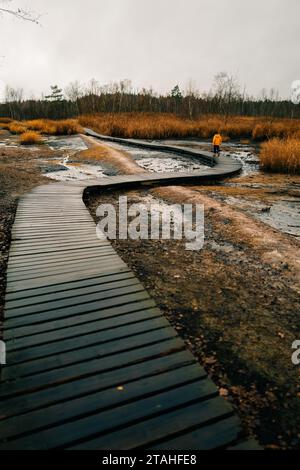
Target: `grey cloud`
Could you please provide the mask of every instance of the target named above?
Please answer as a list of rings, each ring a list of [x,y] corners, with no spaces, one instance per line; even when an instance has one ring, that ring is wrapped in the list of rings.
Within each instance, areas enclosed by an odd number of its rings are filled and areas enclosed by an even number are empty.
[[[299,30],[300,4],[298,0],[254,0],[246,3],[239,0],[53,0],[14,0],[15,4],[22,7],[28,6],[42,14],[42,27],[4,17],[0,17],[0,56],[4,55],[0,68],[0,93],[6,83],[24,88],[29,96],[32,92],[37,95],[49,89],[50,84],[57,83],[62,86],[75,79],[85,82],[94,77],[102,83],[130,77],[135,87],[152,86],[159,91],[167,91],[177,83],[183,88],[191,78],[200,90],[208,90],[216,73],[224,70],[236,75],[242,85],[246,85],[249,93],[257,93],[263,88],[276,87],[282,96],[288,96],[290,86],[293,80],[300,79]]]

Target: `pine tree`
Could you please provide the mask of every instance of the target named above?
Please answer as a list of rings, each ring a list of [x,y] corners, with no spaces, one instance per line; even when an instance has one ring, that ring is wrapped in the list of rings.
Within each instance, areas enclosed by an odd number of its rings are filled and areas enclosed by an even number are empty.
[[[51,89],[51,94],[46,96],[45,97],[46,100],[53,102],[59,102],[63,100],[63,93],[62,89],[58,88],[58,86],[56,85],[54,85],[50,87]]]
[[[178,85],[176,85],[171,91],[171,96],[172,98],[181,99],[183,96],[180,89]]]

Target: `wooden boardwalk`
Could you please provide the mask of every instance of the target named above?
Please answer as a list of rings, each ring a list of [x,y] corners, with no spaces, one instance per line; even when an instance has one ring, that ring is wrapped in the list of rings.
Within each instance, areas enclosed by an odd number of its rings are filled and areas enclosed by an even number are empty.
[[[13,229],[8,268],[4,339],[7,347],[7,365],[1,370],[0,401],[0,450],[31,449],[212,449],[233,446],[252,448],[252,444],[239,443],[240,424],[231,407],[223,398],[219,397],[217,388],[186,347],[131,271],[116,253],[109,242],[96,237],[95,225],[81,198],[86,186],[108,187],[160,181],[164,183],[194,178],[199,181],[203,178],[237,171],[237,164],[228,161],[196,174],[145,174],[115,177],[75,184],[51,184],[38,187],[20,199]]]

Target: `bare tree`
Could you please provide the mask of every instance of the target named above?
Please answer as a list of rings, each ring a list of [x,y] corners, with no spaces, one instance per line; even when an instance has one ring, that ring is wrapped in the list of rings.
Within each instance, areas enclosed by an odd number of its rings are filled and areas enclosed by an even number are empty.
[[[193,80],[191,79],[189,79],[188,83],[186,88],[185,95],[188,101],[188,106],[189,118],[192,119],[193,117],[193,104],[198,94],[198,92],[195,84]]]
[[[81,84],[77,79],[76,81],[70,82],[68,86],[66,87],[65,92],[66,97],[70,100],[70,101],[75,102],[83,95],[83,88]]]
[[[72,102],[76,104],[77,114],[80,114],[79,103],[80,98],[84,95],[83,87],[80,82],[77,80],[72,82],[66,87],[65,92],[66,97]]]
[[[7,85],[5,89],[5,102],[8,106],[10,111],[10,115],[12,119],[17,119],[18,110],[23,99],[23,89],[21,88],[13,88],[8,85]]]
[[[227,123],[231,107],[232,101],[240,99],[240,87],[235,77],[225,72],[221,72],[214,77],[214,86],[215,96],[219,104],[220,113],[225,115],[225,124]]]
[[[17,7],[11,7],[13,8],[8,8],[0,7],[0,14],[7,14],[12,16],[18,19],[31,22],[37,24],[39,24],[40,15],[37,15],[35,12]],[[0,0],[0,4],[10,6],[10,4],[15,0]]]

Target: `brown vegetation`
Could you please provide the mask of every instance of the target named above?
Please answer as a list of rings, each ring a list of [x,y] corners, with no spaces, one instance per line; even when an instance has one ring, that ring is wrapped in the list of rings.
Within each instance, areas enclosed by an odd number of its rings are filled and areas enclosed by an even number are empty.
[[[81,127],[76,120],[72,119],[60,120],[56,121],[40,119],[35,120],[27,121],[18,121],[6,122],[0,123],[1,128],[9,131],[14,134],[22,134],[26,131],[36,131],[42,134],[49,135],[69,135],[76,134],[82,132],[82,128]]]
[[[38,144],[42,143],[42,139],[40,134],[38,132],[32,131],[27,131],[22,134],[21,135],[19,140],[22,146],[23,145],[29,145]]]
[[[300,140],[296,138],[286,138],[282,140],[275,138],[262,144],[262,148],[260,154],[260,163],[262,169],[277,172],[284,172],[292,174],[300,174]]]
[[[26,128],[22,123],[16,122],[15,121],[10,124],[8,124],[4,126],[2,126],[3,128],[8,130],[13,134],[21,134],[25,132],[26,132]]]
[[[92,115],[84,115],[79,117],[79,122],[82,126],[91,128],[102,134],[128,138],[160,139],[173,138],[183,138],[194,137],[207,139],[212,137],[214,133],[219,132],[225,137],[225,140],[229,138],[250,139],[257,141],[262,141],[274,137],[278,137],[282,138],[300,134],[300,120],[282,119],[275,119],[271,120],[266,118],[232,116],[226,121],[223,116],[215,115],[207,115],[195,120],[185,119],[172,114],[154,113],[120,113],[116,114],[104,113]]]

